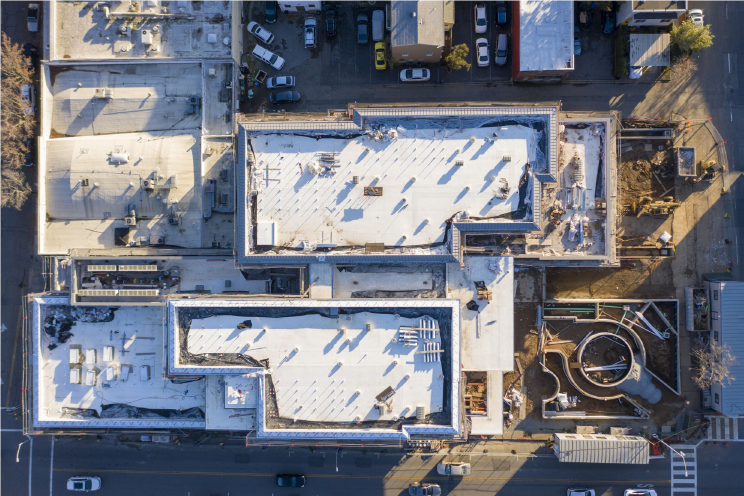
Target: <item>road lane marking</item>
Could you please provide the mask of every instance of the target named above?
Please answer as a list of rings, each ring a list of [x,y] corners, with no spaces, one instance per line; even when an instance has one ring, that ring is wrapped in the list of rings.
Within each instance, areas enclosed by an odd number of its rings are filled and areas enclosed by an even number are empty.
[[[28,485],[29,491],[29,496],[32,496],[32,472],[33,450],[33,437],[28,435],[26,436],[29,440],[29,444],[30,446],[29,451],[29,481]]]
[[[11,366],[7,386],[6,407],[10,406],[10,399],[12,388],[14,368],[17,352],[19,338],[23,331],[21,328],[23,311],[21,307],[18,310],[18,316],[17,323],[11,362]],[[24,305],[24,295],[26,275],[26,271],[24,269],[24,273],[21,290],[21,304]]]
[[[195,471],[168,471],[146,470],[116,469],[101,469],[87,468],[83,469],[61,468],[55,468],[54,472],[74,473],[79,472],[90,472],[116,474],[168,475],[228,476],[251,477],[275,477],[276,473],[219,472]],[[469,476],[462,481],[512,481],[531,482],[537,480],[541,482],[579,483],[604,484],[616,484],[641,483],[637,480],[594,480],[562,479],[546,479],[499,477],[475,477]],[[347,474],[343,475],[329,474],[311,474],[312,478],[341,478],[370,479],[399,480],[410,480],[414,477],[406,476],[386,475],[382,476],[366,475],[355,475]],[[671,479],[664,479],[660,480],[647,480],[642,482],[660,484],[671,483]],[[449,477],[427,477],[427,480],[431,479],[445,481],[449,480]]]

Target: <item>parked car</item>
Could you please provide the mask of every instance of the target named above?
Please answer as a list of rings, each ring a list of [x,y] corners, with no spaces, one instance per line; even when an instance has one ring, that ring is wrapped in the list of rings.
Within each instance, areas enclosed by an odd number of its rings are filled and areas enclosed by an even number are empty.
[[[285,487],[300,488],[305,486],[306,480],[304,475],[289,474],[278,474],[276,477],[276,482],[277,486],[281,487]]]
[[[385,16],[383,10],[375,10],[372,14],[372,41],[377,42],[382,41],[384,37],[385,26]]]
[[[21,86],[21,100],[27,104],[27,108],[24,108],[24,113],[31,115],[35,114],[35,89],[33,85],[27,85],[29,84]]]
[[[497,26],[506,27],[507,23],[507,8],[504,1],[498,1],[494,2],[495,6],[495,22]]]
[[[325,35],[328,37],[335,37],[337,33],[336,13],[335,10],[330,9],[325,12]]]
[[[582,488],[571,488],[567,490],[567,496],[595,496],[595,491],[594,489]]]
[[[495,57],[495,65],[502,66],[506,65],[508,57],[508,38],[507,34],[503,33],[498,35]]]
[[[602,12],[602,16],[603,34],[610,34],[614,31],[615,23],[615,16],[614,12]]]
[[[430,78],[430,71],[425,68],[414,68],[412,69],[405,69],[401,71],[400,76],[400,80],[403,82],[409,82],[428,81]]]
[[[699,9],[693,9],[689,11],[688,16],[692,21],[695,26],[700,27],[704,27],[704,18],[703,11]]]
[[[482,3],[476,3],[474,7],[475,27],[475,32],[479,34],[486,33],[488,21],[487,23],[486,5]]]
[[[644,71],[644,67],[640,66],[631,66],[630,69],[629,74],[629,78],[632,79],[640,79],[642,76]]]
[[[381,42],[377,42],[375,45],[375,68],[378,70],[386,70],[385,43]]]
[[[574,55],[579,56],[577,55],[581,55],[582,50],[581,46],[580,33],[579,28],[575,26],[574,29]]]
[[[250,22],[247,27],[248,32],[260,40],[267,44],[271,44],[274,39],[274,35],[270,32],[264,29],[256,22]]]
[[[23,63],[30,67],[36,67],[38,60],[38,50],[32,43],[26,43],[23,45],[24,57]]]
[[[85,492],[96,491],[101,488],[101,481],[100,477],[90,476],[75,476],[67,480],[67,491],[76,491]]]
[[[408,492],[410,496],[441,496],[441,489],[438,484],[421,482],[417,482],[409,485],[409,490]]]
[[[266,23],[271,24],[276,22],[277,18],[277,5],[276,1],[273,0],[265,2],[265,19]]]
[[[259,45],[256,45],[252,53],[255,57],[264,62],[279,70],[284,66],[285,60],[281,57],[266,49]]]
[[[479,67],[488,67],[490,63],[489,56],[489,49],[488,42],[486,38],[480,38],[476,40],[476,44],[477,62]]]
[[[28,8],[27,21],[27,28],[29,32],[38,32],[39,20],[39,4],[29,4]]]
[[[270,102],[274,104],[278,104],[293,103],[299,102],[301,97],[299,92],[295,91],[285,91],[283,92],[278,92],[270,94]]]
[[[463,476],[470,475],[471,471],[471,467],[469,463],[455,462],[446,462],[437,464],[437,473],[441,475],[446,475]]]
[[[368,44],[369,40],[369,20],[367,14],[359,14],[356,21],[357,23],[357,43],[363,45]]]
[[[275,76],[268,79],[267,84],[267,88],[271,89],[290,88],[295,86],[295,77],[291,76]]]
[[[657,496],[657,492],[653,489],[626,489],[624,492],[624,496]]]
[[[304,22],[304,32],[305,48],[314,49],[317,45],[317,21],[315,17],[307,17]]]

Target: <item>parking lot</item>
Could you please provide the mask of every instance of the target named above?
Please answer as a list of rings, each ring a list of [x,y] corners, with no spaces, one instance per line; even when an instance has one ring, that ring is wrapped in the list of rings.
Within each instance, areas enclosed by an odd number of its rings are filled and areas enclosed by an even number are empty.
[[[386,70],[376,70],[374,66],[374,42],[359,46],[356,37],[356,17],[363,12],[371,19],[372,11],[383,7],[360,6],[352,3],[342,2],[335,8],[337,15],[337,37],[329,38],[324,35],[324,14],[284,13],[279,10],[277,21],[272,24],[265,23],[265,7],[263,2],[253,2],[250,7],[249,18],[258,22],[276,36],[271,45],[261,44],[286,60],[285,66],[278,71],[264,63],[254,60],[253,67],[268,72],[268,77],[280,75],[294,76],[297,82],[295,89],[302,95],[302,101],[298,104],[285,107],[289,110],[300,110],[308,107],[333,108],[333,104],[320,105],[320,101],[334,101],[333,95],[345,89],[356,89],[360,95],[364,95],[364,87],[399,86],[434,86],[440,83],[482,83],[509,82],[511,75],[511,56],[506,66],[498,67],[493,63],[495,44],[498,34],[509,30],[494,26],[493,6],[491,2],[486,3],[489,22],[487,32],[478,36],[474,30],[474,4],[469,2],[456,3],[455,22],[453,30],[453,45],[464,43],[470,48],[467,60],[472,66],[470,71],[463,70],[448,72],[444,65],[429,66],[432,72],[431,78],[428,82],[401,83],[399,79],[400,70],[408,66],[393,67],[389,62]],[[267,102],[269,92],[264,85],[253,86],[254,98],[241,103],[241,112],[254,112],[274,107]],[[307,15],[314,15],[318,21],[318,47],[312,50],[304,48],[302,26]],[[490,63],[488,67],[478,67],[474,52],[475,40],[484,36],[489,42]],[[246,34],[245,52],[250,54],[256,41],[251,34]],[[386,31],[384,41],[389,48],[390,33]]]

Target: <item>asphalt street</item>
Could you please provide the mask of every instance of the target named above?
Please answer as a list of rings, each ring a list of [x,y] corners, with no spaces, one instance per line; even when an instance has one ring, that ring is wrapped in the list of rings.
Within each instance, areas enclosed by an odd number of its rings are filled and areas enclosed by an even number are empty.
[[[73,475],[101,475],[104,487],[100,494],[176,494],[193,495],[264,494],[300,494],[300,490],[281,492],[271,479],[276,472],[301,472],[309,475],[304,494],[403,494],[410,482],[429,479],[440,483],[447,494],[564,494],[568,486],[593,486],[599,495],[619,495],[627,487],[652,484],[660,496],[669,495],[669,460],[657,460],[644,467],[561,465],[553,458],[520,458],[494,453],[473,455],[474,474],[466,480],[439,479],[434,470],[438,458],[406,457],[391,453],[381,455],[340,450],[336,472],[335,451],[311,453],[307,450],[266,449],[207,446],[116,445],[110,435],[99,441],[39,436],[29,439],[20,432],[21,421],[12,409],[20,405],[22,362],[19,342],[21,323],[20,304],[23,293],[43,290],[43,271],[39,257],[35,257],[35,195],[22,211],[2,210],[2,325],[2,364],[0,398],[2,494],[17,495],[62,494],[66,479]],[[565,111],[620,109],[624,117],[635,116],[668,119],[712,119],[726,143],[731,172],[729,180],[731,194],[721,197],[731,214],[730,228],[738,244],[744,242],[744,189],[738,179],[744,169],[744,140],[737,140],[744,125],[744,94],[737,83],[744,75],[737,59],[743,48],[744,2],[690,2],[689,8],[702,8],[715,36],[714,46],[696,55],[698,70],[685,82],[651,84],[606,81],[596,82],[578,81],[546,86],[513,85],[502,80],[498,73],[473,72],[472,82],[436,74],[445,84],[401,85],[392,76],[373,74],[370,51],[362,53],[355,45],[339,48],[325,61],[340,60],[346,65],[331,73],[315,69],[318,80],[303,90],[303,102],[296,110],[319,111],[343,107],[349,102],[518,101],[527,102],[560,100]],[[698,470],[700,496],[740,493],[744,443],[728,447],[700,448]],[[28,34],[25,22],[27,3],[2,2],[2,28],[15,42],[31,41],[40,46],[39,38]],[[733,271],[741,281],[743,266],[735,266]],[[347,71],[352,77],[350,85],[344,77]],[[323,82],[323,76],[332,78],[328,85]],[[33,183],[35,168],[30,170]]]
[[[312,452],[307,448],[277,448],[200,446],[139,444],[131,445],[119,444],[107,439],[98,442],[94,439],[80,441],[69,438],[36,437],[33,441],[33,467],[27,460],[32,447],[22,445],[18,464],[14,464],[17,444],[26,439],[19,433],[3,432],[3,474],[12,474],[12,483],[3,477],[3,494],[64,494],[66,479],[76,475],[97,475],[103,479],[102,495],[131,495],[134,483],[140,496],[162,495],[165,487],[168,495],[252,495],[327,494],[394,495],[405,494],[410,483],[418,481],[437,482],[445,495],[485,494],[522,495],[535,491],[545,494],[565,494],[567,487],[594,487],[598,495],[620,495],[629,487],[656,487],[660,496],[669,495],[669,460],[653,460],[648,466],[562,465],[553,455],[528,457],[497,453],[480,453],[445,459],[471,462],[472,474],[465,478],[442,477],[436,474],[436,464],[444,460],[445,456],[427,456],[342,449],[317,450]],[[275,484],[276,473],[298,473],[306,475],[308,482],[303,490],[279,489]],[[34,470],[28,478],[28,468]]]

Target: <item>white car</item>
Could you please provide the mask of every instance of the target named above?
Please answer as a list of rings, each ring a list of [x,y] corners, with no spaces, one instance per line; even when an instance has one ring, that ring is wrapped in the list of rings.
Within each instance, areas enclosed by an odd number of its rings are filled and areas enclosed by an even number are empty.
[[[470,475],[471,471],[471,466],[469,463],[455,462],[445,462],[437,464],[437,472],[439,475],[456,476],[465,476]]]
[[[643,76],[644,68],[641,66],[632,66],[630,67],[629,78],[632,79],[639,79]]]
[[[626,489],[624,492],[624,496],[657,496],[657,492],[653,489]]]
[[[248,32],[260,40],[267,44],[271,44],[274,39],[274,35],[267,30],[263,28],[256,22],[250,22],[247,27]]]
[[[31,115],[35,114],[35,88],[31,85],[25,85],[21,87],[21,100],[27,104],[28,106],[24,109],[24,113]]]
[[[295,77],[291,76],[275,76],[267,79],[267,88],[269,89],[290,88],[295,86]]]
[[[486,33],[488,25],[487,16],[486,5],[483,3],[476,3],[474,8],[475,16],[475,32],[479,34]]]
[[[478,67],[488,67],[490,62],[489,57],[489,47],[488,42],[486,38],[480,38],[476,40],[476,50],[478,62]]]
[[[409,82],[428,81],[430,78],[430,71],[425,68],[415,68],[413,69],[405,69],[401,71],[400,76],[400,80],[403,82]]]
[[[76,476],[71,478],[67,482],[67,490],[72,491],[78,491],[83,492],[96,491],[101,488],[101,481],[100,477],[82,476]]]
[[[286,61],[281,57],[264,48],[257,44],[252,52],[253,56],[266,63],[278,70],[282,69]]]
[[[703,11],[699,9],[690,10],[688,15],[691,20],[695,26],[700,27],[704,27],[704,18]]]
[[[595,491],[594,489],[584,488],[571,488],[567,490],[567,496],[595,496]]]

